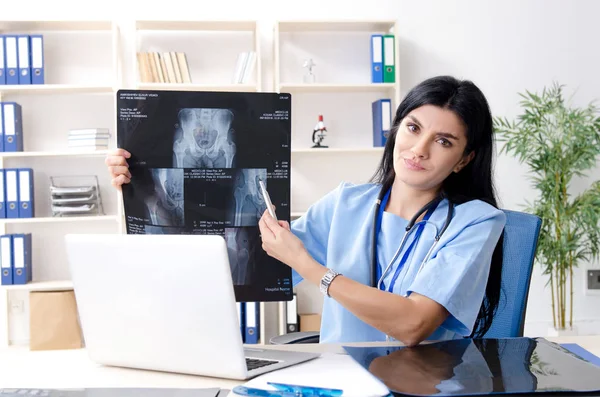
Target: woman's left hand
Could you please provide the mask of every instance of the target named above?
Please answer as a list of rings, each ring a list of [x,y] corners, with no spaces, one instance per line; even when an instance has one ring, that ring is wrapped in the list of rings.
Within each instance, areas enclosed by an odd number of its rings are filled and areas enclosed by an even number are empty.
[[[259,221],[259,225],[262,241],[262,248],[266,251],[268,255],[277,259],[291,267],[297,270],[296,267],[307,254],[307,252],[301,240],[292,233],[288,222],[284,221],[276,221],[266,210]]]

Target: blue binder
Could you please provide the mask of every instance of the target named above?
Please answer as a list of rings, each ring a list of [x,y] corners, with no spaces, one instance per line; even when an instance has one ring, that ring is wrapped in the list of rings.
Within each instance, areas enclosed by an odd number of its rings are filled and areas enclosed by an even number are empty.
[[[32,281],[32,265],[31,261],[32,251],[32,237],[30,232],[26,234],[13,234],[12,238],[13,254],[13,284],[18,285],[26,284]]]
[[[30,36],[31,60],[31,76],[32,84],[45,84],[44,71],[44,63],[43,40],[43,36],[39,34],[35,34]]]
[[[17,40],[17,36],[11,35],[4,36],[5,51],[6,84],[11,85],[19,85],[19,67],[18,63]]]
[[[4,152],[18,152],[23,151],[23,141],[22,118],[22,106],[15,102],[4,102],[3,105],[4,129]]]
[[[245,302],[245,344],[258,344],[259,340],[260,330],[259,323],[260,325],[260,310],[258,302]]]
[[[0,152],[4,152],[4,142],[5,138],[4,131],[4,125],[3,108],[3,104],[4,103],[0,102]]]
[[[0,169],[0,219],[2,219],[6,218],[6,198],[5,177],[5,171],[4,169]]]
[[[372,112],[373,134],[373,147],[381,147],[385,146],[391,127],[392,122],[391,101],[390,99],[379,99],[379,100],[372,102]]]
[[[31,84],[31,75],[30,52],[30,40],[29,35],[17,35],[18,42],[17,46],[18,50],[19,77],[19,84],[26,85]]]
[[[34,217],[34,173],[32,168],[20,168],[18,171],[18,175],[19,183],[18,181],[19,193],[18,197],[19,205],[19,218],[30,218]]]
[[[371,53],[371,81],[374,83],[383,83],[384,79],[383,68],[383,35],[379,34],[373,34],[371,37],[371,47],[370,45]]]
[[[0,35],[0,85],[5,85],[6,83],[6,70],[5,65],[6,61],[5,54],[5,46],[4,41],[5,43],[4,35]],[[0,121],[1,123],[1,118]]]
[[[12,247],[12,237],[9,235],[4,235],[0,237],[0,267],[2,272],[1,275],[1,285],[13,285],[13,270]]]
[[[5,190],[6,194],[5,198],[6,208],[6,218],[19,218],[19,211],[18,194],[19,190],[18,179],[18,169],[5,169]]]

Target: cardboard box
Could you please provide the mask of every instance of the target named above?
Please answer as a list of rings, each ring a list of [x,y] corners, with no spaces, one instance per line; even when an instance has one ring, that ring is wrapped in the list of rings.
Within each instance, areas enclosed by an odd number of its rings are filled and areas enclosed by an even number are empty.
[[[68,291],[31,291],[29,295],[30,301],[30,350],[43,350],[76,349],[83,347],[83,340],[74,293],[73,289]]]
[[[300,314],[300,332],[313,331],[320,331],[321,321],[321,314],[315,313],[311,313],[307,314]]]

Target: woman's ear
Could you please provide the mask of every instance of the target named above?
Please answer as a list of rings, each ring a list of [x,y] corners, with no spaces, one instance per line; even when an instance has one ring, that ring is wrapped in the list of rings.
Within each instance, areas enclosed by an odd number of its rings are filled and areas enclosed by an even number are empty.
[[[460,172],[464,167],[468,165],[468,164],[474,157],[475,154],[472,150],[468,155],[464,156],[463,157],[460,162],[456,165],[453,171],[456,173]]]

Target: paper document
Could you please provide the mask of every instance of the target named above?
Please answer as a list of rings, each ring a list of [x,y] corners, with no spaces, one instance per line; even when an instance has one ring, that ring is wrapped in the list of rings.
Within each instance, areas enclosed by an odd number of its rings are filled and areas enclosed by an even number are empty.
[[[375,396],[380,397],[389,395],[389,391],[383,383],[372,375],[349,356],[345,354],[323,353],[320,357],[307,362],[262,375],[247,382],[243,386],[275,391],[277,390],[266,382],[272,382],[343,390],[343,397],[364,397]],[[237,396],[232,390],[228,396]]]

